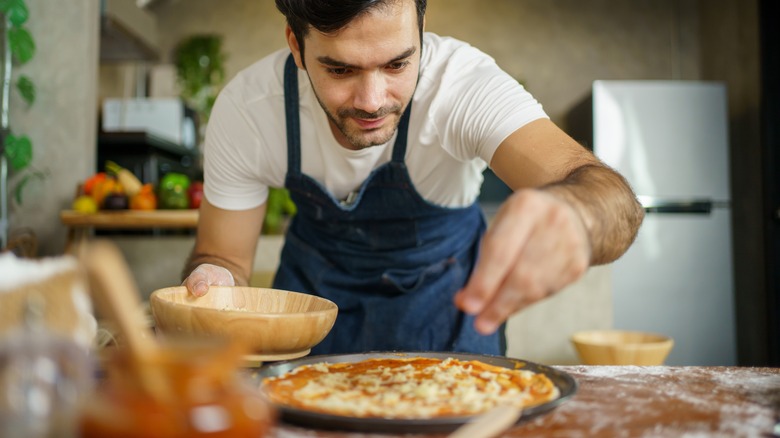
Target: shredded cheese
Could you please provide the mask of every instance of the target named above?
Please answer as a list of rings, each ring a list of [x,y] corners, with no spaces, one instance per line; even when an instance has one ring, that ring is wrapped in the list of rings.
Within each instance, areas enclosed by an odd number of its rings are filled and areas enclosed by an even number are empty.
[[[410,358],[369,359],[361,362],[332,364],[324,363],[301,366],[283,375],[264,379],[263,384],[271,399],[276,403],[306,410],[344,416],[419,419],[453,416],[475,415],[502,403],[513,403],[523,407],[533,406],[553,400],[559,396],[559,390],[547,376],[526,370],[515,370],[494,366],[478,361],[466,361],[450,358],[444,360],[418,357]]]

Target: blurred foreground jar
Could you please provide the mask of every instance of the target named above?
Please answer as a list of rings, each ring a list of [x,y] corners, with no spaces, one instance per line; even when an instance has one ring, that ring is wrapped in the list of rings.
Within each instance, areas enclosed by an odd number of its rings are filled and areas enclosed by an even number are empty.
[[[80,273],[77,261],[74,257],[64,256],[35,259],[19,258],[8,252],[0,254],[0,437],[7,438],[21,437],[26,438],[48,437],[69,438],[74,436],[79,404],[83,396],[91,391],[93,369],[89,353],[97,328],[86,283]]]
[[[106,364],[106,378],[98,384],[97,390],[84,407],[80,423],[81,436],[86,438],[109,437],[117,438],[134,437],[160,438],[179,437],[262,437],[266,435],[275,419],[274,413],[259,389],[249,383],[248,377],[242,376],[238,368],[243,351],[233,346],[209,341],[168,342],[159,357],[150,358],[143,364],[133,363],[127,352],[119,348],[110,355]]]
[[[83,396],[89,392],[92,381],[92,369],[87,350],[71,339],[49,331],[44,323],[45,299],[36,293],[27,295],[23,327],[0,334],[0,438],[70,438],[75,436],[78,407]]]

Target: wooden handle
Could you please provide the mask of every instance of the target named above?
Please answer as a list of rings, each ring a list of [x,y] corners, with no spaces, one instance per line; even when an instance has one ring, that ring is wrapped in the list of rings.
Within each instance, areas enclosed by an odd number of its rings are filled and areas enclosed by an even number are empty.
[[[99,293],[93,293],[93,299],[97,308],[116,323],[117,327],[135,358],[149,357],[156,352],[158,347],[151,333],[140,318],[139,310],[141,306],[140,298],[134,281],[121,253],[116,246],[106,241],[96,241],[89,244],[84,253],[84,264],[93,286]]]
[[[496,436],[516,423],[522,414],[522,408],[509,404],[502,404],[482,414],[472,421],[460,427],[454,432],[447,437],[449,438],[491,438]]]

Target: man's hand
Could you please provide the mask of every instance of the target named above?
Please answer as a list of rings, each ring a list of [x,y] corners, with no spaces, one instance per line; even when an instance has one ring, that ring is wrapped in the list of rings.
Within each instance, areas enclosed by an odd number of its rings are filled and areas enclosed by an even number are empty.
[[[235,286],[235,281],[230,271],[225,268],[211,264],[201,264],[185,279],[183,283],[191,294],[197,297],[205,295],[208,291],[209,287],[213,285],[222,286]]]
[[[502,206],[482,242],[480,258],[466,286],[456,295],[455,304],[464,311],[477,316],[475,324],[477,331],[485,334],[494,332],[511,314],[561,289],[581,277],[590,265],[609,263],[621,256],[633,241],[643,218],[643,210],[626,180],[619,174],[602,163],[589,151],[580,145],[548,119],[538,119],[515,131],[501,143],[491,159],[490,168],[514,192]]]
[[[591,262],[591,246],[585,224],[577,211],[568,203],[550,193],[534,189],[524,189],[516,192],[502,205],[482,241],[480,256],[472,275],[466,285],[455,297],[456,305],[466,313],[477,315],[475,326],[478,331],[484,334],[491,334],[513,313],[556,292],[583,275]]]
[[[207,292],[210,285],[237,286],[247,286],[251,275],[256,248],[265,213],[265,204],[248,210],[224,210],[213,205],[204,197],[199,210],[198,228],[195,245],[185,265],[182,273],[183,283],[194,296],[202,296]]]

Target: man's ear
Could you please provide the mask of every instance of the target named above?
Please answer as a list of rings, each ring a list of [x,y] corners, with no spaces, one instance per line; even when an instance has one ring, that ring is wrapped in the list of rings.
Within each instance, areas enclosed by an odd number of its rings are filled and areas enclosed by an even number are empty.
[[[299,69],[305,69],[302,58],[302,54],[296,37],[289,25],[285,29],[285,34],[288,45],[291,51],[294,58],[296,64]]]

